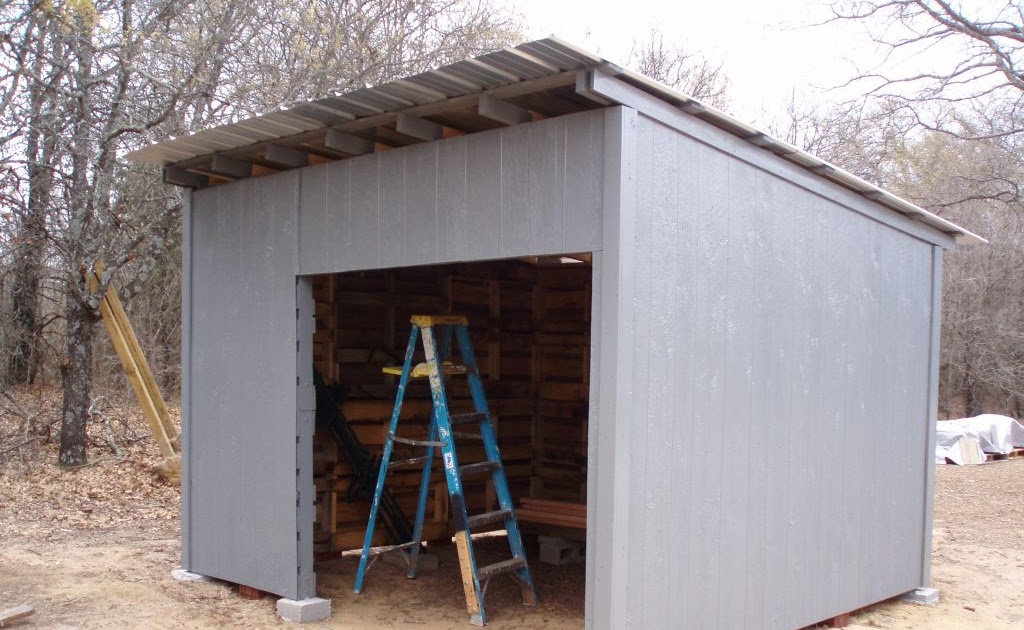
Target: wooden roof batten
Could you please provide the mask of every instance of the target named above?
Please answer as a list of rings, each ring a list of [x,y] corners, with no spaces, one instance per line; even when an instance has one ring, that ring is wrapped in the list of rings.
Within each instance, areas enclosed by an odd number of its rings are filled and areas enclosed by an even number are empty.
[[[164,166],[163,179],[168,184],[196,188],[414,144],[596,108],[625,105],[658,119],[686,114],[736,136],[747,144],[772,154],[908,218],[919,221],[954,238],[959,243],[985,243],[985,239],[790,144],[773,137],[691,97],[552,36],[371,88],[364,88],[307,103],[138,149],[127,156],[132,161]]]
[[[380,149],[371,136],[378,136],[374,129],[385,128],[419,142],[431,141],[454,134],[445,133],[445,127],[427,118],[459,110],[472,110],[482,117],[508,125],[513,118],[526,123],[535,117],[527,110],[508,101],[527,93],[541,92],[554,88],[576,85],[578,71],[567,71],[527,80],[474,93],[408,107],[397,111],[383,112],[288,136],[252,143],[165,164],[164,182],[194,188],[210,185],[211,181],[185,175],[204,175],[211,174],[231,180],[241,178],[241,169],[236,163],[252,160],[253,156],[273,146],[291,150],[319,153],[334,159],[367,154]],[[149,161],[137,151],[128,157],[143,162]],[[221,169],[213,168],[218,156],[232,160],[226,163],[222,158],[217,164]],[[283,164],[277,164],[277,171],[293,168]],[[521,113],[511,113],[520,110],[531,115],[528,121]],[[225,164],[233,164],[236,168],[224,170]],[[451,129],[456,134],[464,132],[459,129]],[[481,112],[481,98],[486,103]]]

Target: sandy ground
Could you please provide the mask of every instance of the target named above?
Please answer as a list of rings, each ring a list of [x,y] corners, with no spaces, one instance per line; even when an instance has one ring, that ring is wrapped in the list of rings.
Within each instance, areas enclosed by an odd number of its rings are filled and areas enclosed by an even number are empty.
[[[124,460],[110,459],[74,472],[59,471],[52,463],[52,446],[43,446],[35,459],[9,461],[0,470],[0,609],[21,604],[34,605],[37,614],[10,627],[20,628],[270,628],[288,626],[274,615],[275,599],[243,600],[233,586],[219,582],[181,583],[169,578],[179,559],[178,493],[149,472],[156,459],[155,449],[143,439],[127,447]],[[933,585],[941,589],[941,602],[933,608],[893,601],[880,604],[855,614],[851,628],[932,629],[1024,629],[1024,458],[974,467],[940,466],[937,475]],[[351,594],[356,559],[347,557],[318,565],[319,592],[332,598],[335,613],[329,621],[303,627],[353,629],[412,628],[427,630],[467,627],[453,547],[440,547],[441,569],[409,582],[398,568],[378,562],[369,575],[364,596]],[[507,578],[491,585],[487,595],[489,627],[500,629],[582,629],[583,566],[552,567],[532,561],[541,605],[532,609],[521,607],[518,590]],[[484,562],[505,542],[498,540],[483,544]]]

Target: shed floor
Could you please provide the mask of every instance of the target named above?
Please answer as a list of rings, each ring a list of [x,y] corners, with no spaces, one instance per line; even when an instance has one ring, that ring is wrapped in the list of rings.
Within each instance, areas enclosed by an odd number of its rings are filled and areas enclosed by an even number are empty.
[[[417,628],[427,630],[474,627],[468,625],[455,545],[433,546],[432,551],[439,556],[438,570],[422,573],[413,580],[406,579],[404,569],[381,562],[376,562],[367,576],[364,593],[356,596],[352,591],[358,557],[352,556],[317,564],[318,595],[332,599],[333,608],[342,619],[351,619],[357,614],[367,628]],[[538,562],[537,545],[527,542],[528,556],[539,600],[538,607],[522,606],[519,587],[507,575],[496,578],[488,587],[485,600],[489,629],[522,629],[547,628],[566,630],[584,627],[585,565],[581,563],[556,566]],[[485,564],[508,557],[507,544],[502,537],[477,539],[475,546],[478,562]]]

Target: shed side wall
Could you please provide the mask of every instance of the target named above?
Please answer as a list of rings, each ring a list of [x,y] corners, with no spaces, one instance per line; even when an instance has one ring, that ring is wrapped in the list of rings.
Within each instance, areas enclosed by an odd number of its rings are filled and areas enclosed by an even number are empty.
[[[298,171],[198,191],[193,194],[191,212],[190,334],[188,436],[187,536],[184,541],[190,570],[292,598],[310,596],[300,591],[296,537],[296,304]]]
[[[797,628],[921,586],[923,499],[927,484],[925,442],[928,431],[933,269],[932,245],[849,209],[641,115],[636,130],[636,211],[632,286],[622,288],[632,299],[633,332],[619,352],[631,352],[629,480],[631,492],[625,620],[632,627],[731,628]]]

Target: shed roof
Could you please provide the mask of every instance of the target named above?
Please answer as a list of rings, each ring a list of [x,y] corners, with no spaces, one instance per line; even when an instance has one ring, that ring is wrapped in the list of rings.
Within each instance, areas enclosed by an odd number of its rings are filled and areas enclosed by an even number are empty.
[[[557,38],[551,36],[373,87],[362,88],[312,101],[299,103],[265,114],[143,147],[127,155],[130,160],[165,167],[164,176],[168,183],[195,187],[274,172],[454,135],[481,131],[521,122],[621,104],[587,89],[588,77],[597,72],[620,80],[686,113],[711,124],[898,212],[955,237],[960,244],[986,242],[981,237],[877,186],[674,89]]]

